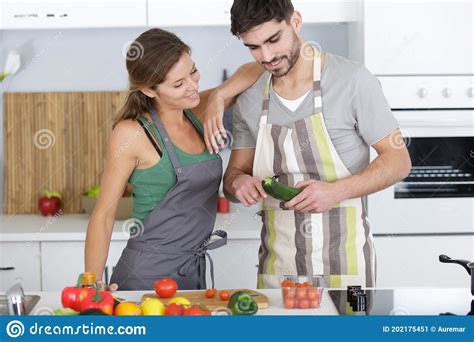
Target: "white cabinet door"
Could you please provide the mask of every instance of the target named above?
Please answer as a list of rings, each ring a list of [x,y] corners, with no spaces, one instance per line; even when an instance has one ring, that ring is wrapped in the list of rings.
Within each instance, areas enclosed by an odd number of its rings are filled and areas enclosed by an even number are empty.
[[[345,22],[356,21],[356,10],[357,0],[336,0],[338,1],[330,0],[293,0],[292,2],[295,10],[300,12],[304,23],[324,23]]]
[[[472,47],[473,37],[472,21],[474,5],[472,1],[431,1],[423,0],[405,1],[383,0],[364,0],[364,20],[365,64],[372,73],[379,75],[402,74],[473,74],[473,51]]]
[[[148,26],[157,26],[161,27],[172,26],[201,26],[224,25],[230,25],[230,11],[233,1],[231,0],[176,0],[172,1],[156,0],[148,0]]]
[[[78,275],[84,271],[84,242],[42,242],[41,247],[42,261],[41,274],[43,287],[43,291],[56,291],[61,290],[66,286],[70,286],[76,283]],[[110,245],[108,258],[106,263],[106,267],[112,268],[118,260],[127,241],[112,241]]]
[[[4,0],[2,3],[2,9],[0,13],[2,17],[0,20],[3,24],[3,28],[10,29],[62,28],[89,28],[122,27],[135,27],[146,26],[146,0],[70,0],[66,1],[60,0],[37,1],[15,0]]]
[[[172,1],[156,0],[148,0],[148,26],[202,26],[223,25],[230,26],[231,20],[230,12],[233,2],[232,0],[176,0]],[[345,22],[356,20],[356,0],[293,0],[294,8],[301,13],[305,23]]]
[[[375,244],[377,259],[377,287],[459,287],[470,288],[470,277],[464,268],[458,265],[441,263],[438,258],[440,254],[445,254],[454,259],[474,260],[474,236],[420,236],[388,237],[375,237]]]
[[[41,291],[40,266],[40,250],[38,242],[2,242],[0,245],[0,266],[3,270],[0,270],[0,291],[6,291],[17,282],[21,283],[25,291]]]
[[[257,284],[258,258],[258,251],[260,244],[260,239],[250,239],[248,240],[228,240],[227,245],[215,250],[209,251],[214,263],[215,281],[215,285],[217,289],[256,288]],[[211,287],[209,263],[207,265],[207,288]]]

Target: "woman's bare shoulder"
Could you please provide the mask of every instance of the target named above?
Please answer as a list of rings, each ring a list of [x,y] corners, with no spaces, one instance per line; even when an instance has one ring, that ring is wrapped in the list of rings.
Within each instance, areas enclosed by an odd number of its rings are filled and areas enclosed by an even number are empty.
[[[127,119],[121,121],[116,124],[112,132],[109,143],[109,149],[113,149],[119,152],[121,152],[134,155],[135,156],[141,142],[141,138],[143,130],[137,120],[131,119]]]

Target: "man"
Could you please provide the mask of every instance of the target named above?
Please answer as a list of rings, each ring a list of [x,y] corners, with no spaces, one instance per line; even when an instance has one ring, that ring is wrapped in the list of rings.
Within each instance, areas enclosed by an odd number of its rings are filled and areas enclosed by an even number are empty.
[[[349,285],[375,286],[375,256],[372,235],[367,218],[367,195],[381,190],[406,177],[411,167],[410,158],[396,121],[383,94],[377,79],[363,66],[339,56],[319,52],[304,40],[301,34],[302,16],[294,10],[290,0],[235,0],[231,12],[231,30],[249,49],[254,58],[267,70],[254,85],[239,97],[234,107],[233,149],[224,179],[224,189],[227,196],[247,206],[263,201],[261,214],[263,223],[259,261],[258,288],[277,288],[282,275],[302,275],[323,274],[327,287],[345,287]],[[287,203],[282,203],[266,194],[261,185],[261,179],[278,174],[280,182],[303,189],[301,193]],[[369,149],[371,145],[379,156],[369,164]]]

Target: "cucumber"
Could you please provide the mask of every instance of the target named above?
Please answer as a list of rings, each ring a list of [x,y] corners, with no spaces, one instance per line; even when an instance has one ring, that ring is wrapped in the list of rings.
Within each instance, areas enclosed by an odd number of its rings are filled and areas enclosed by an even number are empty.
[[[272,177],[267,177],[262,181],[262,185],[264,189],[268,194],[276,199],[286,202],[290,201],[293,198],[300,193],[304,189],[295,188],[284,184],[277,181],[277,175]]]

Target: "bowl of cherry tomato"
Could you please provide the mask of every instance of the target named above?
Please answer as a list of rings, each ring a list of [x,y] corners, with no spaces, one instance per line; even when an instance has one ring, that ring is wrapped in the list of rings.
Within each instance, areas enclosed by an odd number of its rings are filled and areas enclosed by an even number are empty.
[[[284,307],[288,309],[294,309],[298,308],[300,309],[319,308],[321,302],[324,284],[322,275],[306,276],[285,276],[280,277],[280,281],[282,292],[282,298]]]

